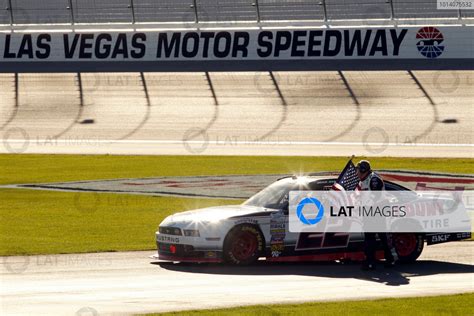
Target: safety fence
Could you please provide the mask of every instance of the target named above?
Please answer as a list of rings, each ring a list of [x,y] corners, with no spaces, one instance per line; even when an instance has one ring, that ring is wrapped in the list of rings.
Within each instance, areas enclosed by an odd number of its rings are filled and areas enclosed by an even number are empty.
[[[343,20],[377,20],[396,21],[436,19],[459,20],[474,18],[474,10],[438,10],[436,0],[427,1],[403,0],[46,0],[42,1],[34,0],[0,0],[0,25],[58,24],[122,23],[167,23],[258,22],[315,21],[325,22]]]

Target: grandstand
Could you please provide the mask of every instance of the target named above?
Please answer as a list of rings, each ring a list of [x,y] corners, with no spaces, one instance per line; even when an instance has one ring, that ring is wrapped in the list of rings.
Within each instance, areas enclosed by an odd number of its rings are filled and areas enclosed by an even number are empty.
[[[325,24],[342,22],[347,25],[351,23],[364,24],[385,23],[402,24],[423,23],[434,20],[444,24],[472,23],[474,19],[474,10],[438,10],[434,0],[305,0],[48,0],[44,1],[30,0],[0,0],[0,24],[3,29],[13,26],[37,24],[78,25],[95,24],[177,24],[219,24],[219,26],[227,24],[256,24],[265,25],[295,23],[301,22],[308,23]]]

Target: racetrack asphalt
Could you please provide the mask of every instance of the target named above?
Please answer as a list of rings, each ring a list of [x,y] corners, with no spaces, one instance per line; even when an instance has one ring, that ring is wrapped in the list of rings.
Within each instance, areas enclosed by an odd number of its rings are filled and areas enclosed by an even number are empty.
[[[327,155],[347,156],[351,155],[425,157],[474,157],[474,142],[473,71],[401,71],[381,72],[326,71],[318,72],[152,73],[0,74],[0,153],[168,154],[215,155]]]
[[[474,292],[474,242],[464,241],[426,247],[420,259],[414,264],[399,265],[396,269],[384,269],[381,265],[376,272],[362,272],[357,263],[322,263],[270,264],[263,261],[248,267],[235,267],[219,265],[176,264],[156,261],[148,257],[156,252],[150,251],[111,253],[2,257],[0,268],[1,315],[50,315],[54,314],[69,315],[96,315],[140,313],[235,306],[243,305],[336,300],[422,296]]]

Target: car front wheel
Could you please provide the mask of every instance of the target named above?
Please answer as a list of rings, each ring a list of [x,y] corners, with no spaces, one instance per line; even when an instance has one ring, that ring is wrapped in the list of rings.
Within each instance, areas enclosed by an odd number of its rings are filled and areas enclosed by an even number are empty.
[[[252,225],[244,224],[232,229],[227,236],[224,243],[224,257],[227,262],[236,265],[246,265],[254,263],[257,261],[264,248],[264,239],[259,229]]]

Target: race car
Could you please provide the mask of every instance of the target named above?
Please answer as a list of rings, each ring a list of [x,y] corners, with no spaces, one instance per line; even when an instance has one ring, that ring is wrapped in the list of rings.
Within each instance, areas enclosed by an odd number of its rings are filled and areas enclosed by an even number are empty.
[[[329,190],[337,179],[325,178],[310,176],[291,176],[280,179],[259,192],[240,205],[220,206],[201,209],[174,214],[164,219],[156,233],[156,240],[159,260],[183,262],[224,262],[236,265],[245,265],[253,263],[263,257],[268,261],[303,261],[364,260],[364,233],[294,233],[289,231],[288,219],[289,209],[288,197],[290,191],[307,190],[316,191]],[[471,233],[433,233],[429,234],[407,233],[393,234],[393,243],[401,262],[413,262],[420,256],[426,240],[428,245],[471,238]],[[396,183],[385,181],[386,191],[412,191]],[[379,259],[383,258],[383,252],[381,248],[376,254]]]

